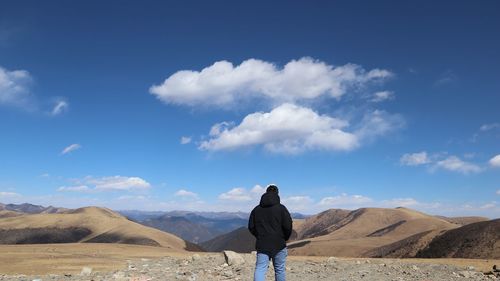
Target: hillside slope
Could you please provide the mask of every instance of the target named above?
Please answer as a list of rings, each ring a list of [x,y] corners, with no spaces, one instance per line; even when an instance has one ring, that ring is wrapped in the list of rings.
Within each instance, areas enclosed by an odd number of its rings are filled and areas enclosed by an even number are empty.
[[[486,221],[469,224],[462,227],[450,230],[441,235],[436,237],[426,248],[417,253],[417,257],[428,258],[481,258],[496,259],[500,258],[500,218],[494,220]]]
[[[0,218],[0,244],[23,244],[88,242],[89,243],[114,243],[133,244],[165,247],[172,251],[199,250],[200,248],[171,234],[135,223],[116,213],[106,208],[89,207],[74,210],[70,210],[64,213],[50,214],[25,214],[18,216]]]
[[[376,250],[414,236],[414,240],[407,244],[401,243],[396,249],[408,246],[412,248],[401,250],[403,254],[415,253],[423,247],[434,237],[444,231],[458,227],[457,225],[436,217],[405,208],[388,209],[380,208],[365,208],[352,211],[340,210],[330,210],[306,219],[298,231],[300,240],[289,245],[291,255],[312,255],[360,257],[380,256],[381,251]]]
[[[212,252],[219,252],[225,250],[230,250],[241,253],[249,253],[255,250],[255,245],[256,239],[249,231],[246,227],[242,227],[233,231],[219,236],[211,240],[201,243],[200,246],[207,251]]]

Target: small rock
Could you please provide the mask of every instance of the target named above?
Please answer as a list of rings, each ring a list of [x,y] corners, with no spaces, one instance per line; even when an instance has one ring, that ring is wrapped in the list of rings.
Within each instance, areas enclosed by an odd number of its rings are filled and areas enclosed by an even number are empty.
[[[198,254],[195,254],[191,257],[192,261],[198,260],[202,257]]]
[[[91,275],[92,271],[92,268],[88,267],[83,267],[81,271],[80,275],[85,276],[87,276]]]
[[[418,271],[420,269],[415,265],[413,265],[412,268],[414,271]]]
[[[465,268],[469,271],[474,271],[475,269],[475,267],[473,266],[468,266]]]
[[[243,257],[239,254],[235,252],[231,251],[224,251],[224,256],[227,264],[232,266],[236,265],[240,265],[245,263],[245,261]]]

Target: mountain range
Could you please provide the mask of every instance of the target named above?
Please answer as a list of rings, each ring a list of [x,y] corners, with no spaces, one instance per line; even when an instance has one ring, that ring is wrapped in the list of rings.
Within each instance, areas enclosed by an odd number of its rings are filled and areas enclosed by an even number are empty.
[[[406,258],[411,257],[500,258],[500,219],[492,220],[481,217],[452,217],[434,216],[406,208],[387,209],[383,208],[362,208],[355,210],[330,209],[313,216],[294,216],[294,231],[288,245],[290,255],[313,256],[376,257]],[[113,211],[105,208],[89,207],[72,210],[63,208],[45,207],[26,203],[21,205],[9,204],[0,204],[0,244],[75,243],[115,243],[136,244],[163,247],[173,251],[212,251],[233,250],[239,252],[250,252],[254,250],[255,239],[246,228],[248,213],[221,213],[176,211],[172,212]]]

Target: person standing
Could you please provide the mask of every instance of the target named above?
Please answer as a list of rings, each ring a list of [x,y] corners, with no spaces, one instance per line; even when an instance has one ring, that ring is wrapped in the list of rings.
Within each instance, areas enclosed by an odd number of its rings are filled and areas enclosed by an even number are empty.
[[[256,248],[257,252],[256,263],[254,274],[254,281],[264,281],[268,268],[270,259],[272,260],[275,272],[275,281],[286,281],[285,267],[286,259],[288,254],[286,245],[286,241],[290,238],[292,231],[292,220],[289,212],[285,206],[280,203],[279,191],[277,185],[271,184],[267,186],[266,193],[262,195],[259,205],[254,208],[249,216],[248,228],[252,235],[256,237]]]

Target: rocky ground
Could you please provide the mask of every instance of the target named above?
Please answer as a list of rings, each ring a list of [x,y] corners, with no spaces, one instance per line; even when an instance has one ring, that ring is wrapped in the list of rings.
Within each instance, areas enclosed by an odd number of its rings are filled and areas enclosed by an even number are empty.
[[[85,281],[92,280],[146,281],[151,280],[180,280],[191,281],[198,280],[202,281],[209,280],[252,280],[255,256],[250,254],[237,254],[233,252],[228,253],[194,254],[188,258],[170,257],[155,259],[146,259],[128,260],[128,267],[122,270],[110,272],[93,272],[92,268],[83,267],[80,274],[49,275],[39,276],[13,275],[0,275],[0,280],[23,280],[32,281],[65,280]],[[349,281],[373,280],[378,281],[386,280],[391,281],[413,280],[424,281],[457,280],[500,280],[500,272],[493,271],[488,274],[477,271],[473,266],[462,267],[439,264],[413,263],[406,261],[383,259],[379,260],[355,259],[339,259],[332,257],[327,259],[309,261],[290,258],[287,263],[287,280],[292,281],[324,280]],[[274,274],[271,264],[267,280],[274,280]]]

